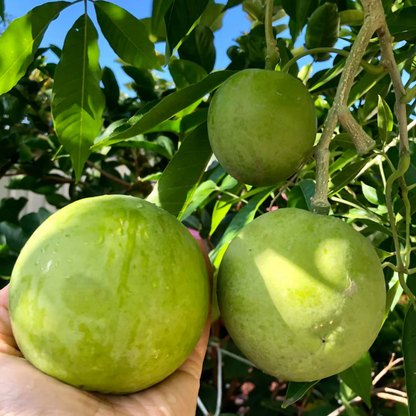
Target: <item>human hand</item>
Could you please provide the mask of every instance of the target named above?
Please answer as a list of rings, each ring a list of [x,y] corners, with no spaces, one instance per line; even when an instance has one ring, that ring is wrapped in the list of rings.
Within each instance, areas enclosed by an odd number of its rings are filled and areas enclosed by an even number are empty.
[[[201,339],[193,352],[177,371],[162,382],[153,387],[138,393],[124,396],[105,395],[83,391],[63,383],[41,372],[24,359],[13,337],[8,308],[8,286],[0,291],[0,416],[12,415],[27,416],[67,416],[71,415],[88,416],[194,416],[203,362],[208,343],[210,327],[210,317],[207,322]],[[210,266],[205,247],[201,241],[197,241],[205,257],[209,271]]]

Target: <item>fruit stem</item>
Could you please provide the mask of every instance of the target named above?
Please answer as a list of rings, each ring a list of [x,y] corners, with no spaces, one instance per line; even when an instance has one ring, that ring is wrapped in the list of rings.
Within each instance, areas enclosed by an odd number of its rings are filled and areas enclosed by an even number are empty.
[[[411,249],[410,244],[410,203],[408,199],[406,183],[405,184],[404,176],[410,165],[410,154],[408,150],[403,150],[401,153],[398,167],[389,177],[386,184],[386,204],[395,247],[397,268],[399,272],[398,273],[400,283],[404,291],[414,305],[415,303],[415,297],[406,283],[403,272],[406,271],[410,262],[410,253]],[[402,190],[403,194],[402,195],[406,210],[406,233],[405,264],[403,264],[398,231],[395,218],[392,201],[392,188],[393,184],[398,178],[401,184],[404,183]]]
[[[267,48],[266,60],[265,69],[274,71],[279,60],[279,53],[277,47],[276,48],[277,43],[275,37],[272,23],[273,19],[273,14],[274,0],[267,0],[266,6],[265,23],[265,33]]]
[[[336,53],[345,57],[348,57],[350,54],[350,52],[344,50],[328,47],[320,47],[304,51],[295,56],[287,62],[285,66],[280,70],[283,72],[288,72],[291,66],[298,60],[305,56],[309,55],[313,55],[319,53],[332,53],[330,52]],[[382,65],[375,66],[369,63],[363,59],[360,60],[360,65],[368,72],[375,75],[379,75],[386,71]]]
[[[220,416],[221,412],[222,398],[222,364],[223,366],[222,359],[222,354],[221,349],[218,345],[216,348],[217,354],[217,397],[216,410],[214,414],[214,416]]]
[[[357,155],[363,155],[367,153],[371,150],[376,146],[376,142],[365,132],[359,123],[355,120],[350,111],[348,107],[344,106],[340,111],[338,115],[338,119],[340,123],[344,128],[350,135],[353,142],[357,150]]]
[[[329,156],[330,158],[329,146],[336,126],[339,119],[339,114],[346,106],[348,109],[348,99],[359,65],[374,32],[379,28],[386,25],[383,6],[380,0],[362,0],[365,16],[363,25],[359,32],[348,56],[341,77],[334,101],[333,105],[329,111],[322,135],[316,151],[316,189],[314,198],[312,198],[312,211],[319,214],[328,214],[330,210],[330,205],[328,201],[329,165]]]

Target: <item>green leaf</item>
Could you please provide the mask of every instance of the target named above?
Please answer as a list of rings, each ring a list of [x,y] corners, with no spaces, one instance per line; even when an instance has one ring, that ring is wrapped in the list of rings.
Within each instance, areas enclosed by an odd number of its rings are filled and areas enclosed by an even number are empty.
[[[185,108],[202,98],[207,94],[218,87],[235,72],[226,70],[222,71],[214,72],[198,83],[171,94],[166,97],[158,103],[146,113],[137,120],[132,126],[126,129],[123,125],[114,131],[113,136],[103,141],[96,143],[93,148],[99,148],[113,144],[138,135],[147,131],[173,116]]]
[[[358,412],[357,413],[356,408],[351,405],[350,402],[355,396],[354,392],[349,387],[346,383],[342,382],[339,384],[340,396],[341,401],[345,408],[345,410],[348,416],[360,416]]]
[[[354,84],[351,90],[348,101],[348,107],[350,107],[359,99],[365,94],[387,75],[387,72],[385,72],[377,75],[369,73],[365,73],[359,80],[359,81]]]
[[[290,48],[287,48],[285,40],[280,38],[277,42],[277,48],[279,49],[280,57],[280,68],[283,68],[289,60],[293,58],[293,56],[289,49]],[[293,76],[297,77],[299,70],[298,64],[296,63],[290,67],[289,71]]]
[[[391,286],[390,286],[388,290],[386,295],[386,299],[385,316],[384,320],[386,320],[390,312],[393,311],[399,300],[403,292],[403,290],[397,277],[395,281]]]
[[[220,241],[214,250],[210,254],[210,261],[218,268],[219,264],[226,249],[237,234],[248,224],[253,220],[257,211],[261,205],[275,188],[271,187],[265,190],[254,197],[236,214],[224,233]]]
[[[315,10],[309,19],[305,36],[305,45],[307,49],[311,49],[321,47],[332,47],[336,44],[339,35],[340,21],[337,5],[333,3],[326,2]],[[314,55],[318,61],[323,61],[330,58],[330,54],[328,53]]]
[[[414,38],[416,35],[416,6],[404,8],[390,15],[387,19],[387,23],[390,31],[396,42],[397,41],[406,40]]]
[[[195,27],[198,21],[205,9],[209,1],[210,0],[174,0],[165,15],[165,20],[167,37],[166,48],[166,57],[168,61],[180,45],[180,43],[185,36],[190,34],[190,33]]]
[[[209,27],[199,24],[188,36],[179,49],[179,56],[184,59],[191,61],[199,65],[205,69],[207,73],[211,72],[214,68],[216,57],[216,52],[214,44],[214,36],[212,31]]]
[[[229,202],[233,197],[227,194],[219,195],[220,199],[216,201],[215,205],[213,209],[211,223],[211,227],[209,235],[211,236],[216,230],[231,208],[233,206]]]
[[[52,98],[52,112],[55,128],[59,141],[70,155],[74,168],[76,179],[79,180],[85,163],[90,153],[89,149],[100,130],[102,123],[102,116],[105,106],[105,97],[100,87],[101,71],[98,61],[99,53],[97,41],[98,35],[92,22],[89,18],[83,15],[75,23],[66,36],[61,59],[56,69]]]
[[[152,151],[165,157],[172,160],[173,154],[173,142],[168,137],[164,136],[159,136],[154,143],[146,140],[142,134],[137,137],[128,139],[120,144],[116,144],[115,146],[143,149],[147,150]]]
[[[372,118],[377,111],[379,102],[379,96],[385,98],[390,89],[391,83],[390,77],[385,77],[366,93],[364,100],[364,105],[358,109],[358,116],[359,122],[363,123]]]
[[[181,133],[186,134],[193,129],[207,120],[208,109],[206,108],[204,109],[200,109],[182,118],[180,122],[180,129]]]
[[[368,162],[370,159],[370,157],[367,158],[349,165],[344,168],[341,172],[331,179],[330,187],[328,196],[331,197],[337,193],[354,180],[362,169]]]
[[[186,138],[163,173],[152,193],[146,199],[163,208],[172,214],[181,217],[193,195],[202,177],[208,163],[212,155],[212,151],[208,139],[207,124],[204,123],[191,132]]]
[[[319,382],[319,380],[311,382],[290,382],[287,391],[285,400],[282,405],[282,408],[286,408],[302,398],[309,390]]]
[[[5,7],[4,0],[0,0],[0,17],[2,21],[5,21]]]
[[[59,59],[60,59],[62,51],[58,46],[51,44],[50,43],[49,48]]]
[[[65,1],[59,1],[57,2],[50,2],[34,8],[22,17],[11,22],[0,38],[0,50],[2,50],[0,64],[0,95],[5,93],[15,86],[25,73],[30,64],[33,60],[46,30],[51,22],[56,19],[61,11],[72,4]]]
[[[340,25],[353,26],[360,26],[363,24],[364,18],[364,12],[361,10],[354,9],[350,9],[348,10],[340,11],[339,13],[340,21]]]
[[[27,199],[22,197],[18,199],[10,198],[3,198],[0,202],[0,222],[5,221],[15,224],[18,224],[19,222],[18,218],[21,211],[27,204]]]
[[[324,85],[338,76],[343,70],[345,65],[346,60],[347,59],[343,58],[331,68],[325,71],[324,71],[323,75],[319,78],[320,79],[309,88],[310,92],[316,91]],[[315,78],[310,79],[313,81],[314,79]]]
[[[408,399],[409,415],[412,416],[416,415],[416,356],[415,352],[416,348],[416,312],[413,306],[410,304],[404,321],[403,338],[403,352],[405,368],[406,388]]]
[[[156,84],[151,72],[147,69],[139,68],[131,66],[122,66],[122,68],[127,75],[128,75],[135,81],[132,86],[137,93],[139,97],[142,101],[153,101],[158,99],[158,96],[155,90]]]
[[[207,75],[207,73],[204,68],[193,62],[183,59],[175,59],[170,62],[169,66],[169,70],[177,88],[179,90],[202,81]]]
[[[224,9],[224,11],[228,10],[229,9],[237,6],[243,3],[244,0],[228,0]]]
[[[115,76],[113,71],[109,67],[104,67],[102,74],[102,81],[104,86],[103,90],[106,100],[107,106],[111,109],[117,108],[120,95],[119,85],[118,84]]]
[[[301,209],[307,210],[311,210],[311,199],[315,193],[315,182],[309,179],[301,181],[297,186],[292,188],[288,196],[288,200],[287,207],[295,207]]]
[[[152,69],[161,69],[159,62],[154,49],[154,44],[150,41],[148,32],[145,25],[135,17],[124,9],[112,3],[104,1],[94,1],[94,5],[96,12],[99,25],[105,37],[116,54],[124,61],[137,68]]]
[[[24,232],[30,235],[50,216],[51,216],[51,212],[42,207],[41,207],[37,213],[35,212],[30,213],[22,217],[20,221],[20,225]]]
[[[100,130],[102,123],[102,114],[105,107],[105,97],[100,87],[101,73],[98,61],[99,53],[97,41],[98,35],[93,23],[88,17],[83,15],[75,23],[66,36],[61,59],[56,69],[52,100],[52,111],[55,129],[59,140],[71,157],[77,181],[79,180],[85,163],[90,153],[89,149]]]
[[[210,195],[215,191],[217,187],[216,183],[211,180],[209,180],[200,184],[196,189],[187,207],[184,211],[181,217],[181,221],[183,221],[191,215]]]
[[[378,115],[377,117],[378,129],[381,141],[383,147],[390,142],[390,138],[393,127],[393,116],[389,106],[381,96],[378,96]]]
[[[23,247],[29,238],[30,234],[25,233],[19,225],[14,224],[6,222],[0,222],[0,232],[5,236],[7,244],[13,251],[19,252]]]
[[[291,35],[294,42],[299,35],[306,23],[308,18],[316,8],[319,4],[319,0],[282,0],[281,3],[286,13],[290,16],[290,20],[289,24]]]
[[[384,197],[382,193],[377,191],[374,187],[367,185],[363,182],[362,185],[362,189],[364,197],[371,203],[377,205],[383,204],[384,202]]]
[[[360,218],[359,221],[360,222],[366,225],[367,225],[368,228],[375,231],[379,231],[391,237],[392,235],[391,229],[386,227],[381,224],[371,220],[370,219]],[[403,240],[405,239],[402,237],[398,237],[400,238]]]
[[[371,408],[371,394],[372,378],[371,373],[372,367],[370,354],[366,352],[363,357],[352,366],[337,375],[354,391],[354,392],[362,398],[369,408]]]
[[[164,17],[169,8],[174,0],[153,0],[152,11],[151,24],[151,28],[150,33],[156,38],[158,38],[161,30],[165,28],[165,24]]]
[[[331,176],[336,172],[341,169],[342,169],[347,165],[354,159],[356,158],[357,154],[356,150],[354,149],[347,149],[341,156],[337,158],[335,162],[330,165],[329,170],[329,175]]]
[[[213,2],[209,2],[205,10],[200,19],[200,24],[208,27],[214,32],[221,29],[223,17],[225,13],[224,12],[225,4],[220,4]]]

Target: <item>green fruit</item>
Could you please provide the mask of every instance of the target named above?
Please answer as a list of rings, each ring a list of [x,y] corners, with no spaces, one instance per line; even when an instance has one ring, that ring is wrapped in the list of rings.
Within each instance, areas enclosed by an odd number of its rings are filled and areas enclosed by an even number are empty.
[[[273,185],[293,175],[313,149],[316,132],[316,119],[314,103],[305,86],[297,79],[286,73],[256,69],[248,69],[237,73],[228,79],[216,92],[210,105],[208,117],[208,127],[209,139],[214,153],[220,163],[230,175],[241,182],[258,186]]]
[[[219,274],[218,289],[219,304],[222,318],[232,338],[244,354],[265,372],[287,380],[303,382],[321,379],[341,372],[356,362],[369,348],[376,338],[383,322],[386,299],[384,277],[378,256],[369,241],[349,225],[334,217],[320,216],[303,210],[286,208],[265,214],[246,226],[229,246],[222,261]]]
[[[197,244],[185,227],[170,214],[150,203],[133,197],[121,196],[104,196],[78,201],[55,213],[39,227],[22,250],[12,274],[10,293],[10,309],[13,329],[18,345],[29,362],[44,372],[74,386],[88,390],[119,394],[139,391],[160,382],[176,370],[193,350],[203,331],[209,304],[209,283],[205,263]]]

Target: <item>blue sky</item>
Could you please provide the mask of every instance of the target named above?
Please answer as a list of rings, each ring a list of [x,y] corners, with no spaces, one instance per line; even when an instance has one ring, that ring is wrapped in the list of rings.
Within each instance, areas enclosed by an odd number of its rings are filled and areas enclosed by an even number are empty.
[[[249,31],[251,24],[241,6],[237,6],[229,10],[224,16],[222,28],[215,33],[215,43],[217,54],[215,69],[222,69],[226,67],[230,61],[226,54],[227,49],[233,44],[235,44],[234,40],[242,34]],[[58,19],[51,23],[45,35],[41,46],[47,46],[53,44],[62,47],[66,34],[76,20],[84,11],[84,7],[82,3],[77,3],[62,12]],[[132,81],[121,69],[120,64],[114,61],[117,57],[100,32],[99,38],[100,58],[100,63],[102,67],[107,66],[114,70],[120,86]],[[45,3],[45,0],[5,0],[6,12],[10,20],[21,16],[25,14],[34,7]],[[114,3],[124,8],[140,19],[151,16],[152,0],[113,0]],[[313,71],[317,71],[323,67],[327,67],[331,66],[331,61],[328,61],[323,64],[319,63],[314,64]],[[89,14],[98,28],[95,17],[93,4],[89,3]],[[47,55],[50,62],[56,62],[57,58],[52,52],[48,51]],[[164,54],[164,43],[158,43],[155,49]],[[299,61],[300,66],[304,65],[312,60],[308,57]],[[303,34],[297,41],[296,46],[302,45],[304,40]],[[171,79],[168,72],[165,74],[159,74],[166,79]],[[287,23],[287,18],[285,18],[275,24]],[[278,36],[289,36],[287,30]],[[226,3],[226,0],[216,0],[217,3]],[[129,90],[122,88],[125,93]]]

